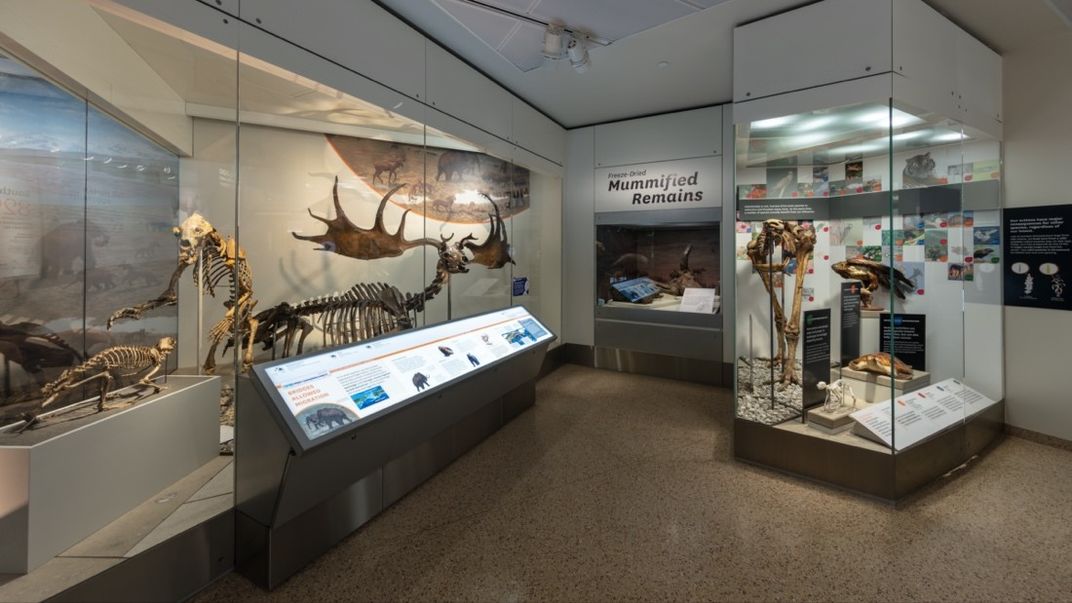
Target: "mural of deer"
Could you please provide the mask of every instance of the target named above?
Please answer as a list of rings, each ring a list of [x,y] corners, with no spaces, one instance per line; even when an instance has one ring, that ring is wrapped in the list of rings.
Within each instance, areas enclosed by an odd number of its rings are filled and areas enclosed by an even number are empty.
[[[405,157],[400,155],[387,158],[374,163],[374,174],[372,180],[374,184],[379,180],[382,183],[390,185],[397,182],[397,171],[405,165]],[[387,173],[387,179],[384,183],[380,175]]]

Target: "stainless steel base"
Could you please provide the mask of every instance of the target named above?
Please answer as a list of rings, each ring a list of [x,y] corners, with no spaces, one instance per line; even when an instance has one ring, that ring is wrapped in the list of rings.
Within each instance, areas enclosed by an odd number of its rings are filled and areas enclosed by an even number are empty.
[[[735,419],[734,434],[734,451],[737,459],[896,503],[972,459],[1001,438],[1004,431],[1005,402],[1003,401],[913,447],[895,454],[855,446],[772,427],[742,419]]]
[[[272,408],[248,379],[239,379],[237,407],[236,504],[236,568],[258,585],[272,589],[494,432],[535,402],[535,383],[546,353],[546,344],[448,386],[434,396],[385,415],[348,435],[305,453],[295,454],[281,432]]]
[[[727,371],[722,361],[694,359],[605,347],[565,344],[565,357],[568,362],[603,369],[636,374],[640,374],[719,386],[733,381],[726,381]]]

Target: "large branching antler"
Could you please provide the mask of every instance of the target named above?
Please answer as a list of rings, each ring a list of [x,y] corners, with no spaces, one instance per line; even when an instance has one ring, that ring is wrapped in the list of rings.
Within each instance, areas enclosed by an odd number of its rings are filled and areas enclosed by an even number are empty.
[[[384,209],[391,196],[406,184],[399,184],[390,189],[382,198],[377,211],[374,223],[371,229],[362,228],[354,224],[347,216],[341,205],[338,193],[338,177],[336,177],[332,193],[336,217],[333,219],[317,216],[309,209],[310,216],[326,224],[329,229],[323,235],[307,236],[291,233],[296,239],[311,241],[321,245],[320,250],[333,252],[351,258],[367,260],[399,256],[408,249],[424,245],[438,246],[438,242],[427,238],[408,240],[404,237],[405,223],[409,210],[405,210],[395,233],[388,233],[383,220]]]
[[[470,234],[463,239],[464,246],[473,256],[471,261],[494,269],[503,268],[507,263],[516,264],[511,256],[507,233],[497,205],[488,195],[481,193],[482,196],[492,203],[494,214],[489,214],[490,224],[491,229],[486,240],[482,243],[478,244],[469,241],[476,239]]]

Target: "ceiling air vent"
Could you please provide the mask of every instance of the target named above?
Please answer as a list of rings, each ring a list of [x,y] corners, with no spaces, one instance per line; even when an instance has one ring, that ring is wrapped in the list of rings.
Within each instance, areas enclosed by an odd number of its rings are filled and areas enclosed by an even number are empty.
[[[1045,0],[1046,4],[1056,13],[1061,17],[1066,26],[1072,28],[1072,0]]]

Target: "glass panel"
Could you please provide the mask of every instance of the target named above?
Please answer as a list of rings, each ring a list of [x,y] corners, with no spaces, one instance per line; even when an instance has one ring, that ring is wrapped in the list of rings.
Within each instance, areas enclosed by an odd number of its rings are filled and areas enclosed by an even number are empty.
[[[852,414],[876,403],[889,404],[891,389],[888,380],[880,377],[890,369],[880,356],[880,315],[892,307],[889,289],[880,285],[888,280],[893,247],[890,237],[890,125],[916,119],[882,100],[772,117],[737,125],[736,315],[737,417],[780,428],[876,450],[889,450],[889,438],[855,429]]]
[[[50,81],[38,71],[5,54],[0,54],[0,199],[0,337],[2,392],[0,403],[8,406],[39,398],[40,387],[57,378],[63,370],[82,361],[85,353],[83,308],[86,270],[96,270],[95,256],[110,234],[97,225],[88,247],[85,238],[86,143],[87,103]]]
[[[512,170],[528,175],[528,190],[518,189],[515,196],[523,199],[525,208],[510,216],[510,255],[517,264],[510,266],[510,280],[511,305],[524,306],[555,333],[561,333],[562,321],[562,298],[561,279],[562,253],[562,179],[526,169],[518,164]]]
[[[421,318],[418,301],[433,275],[439,233],[429,232],[422,218],[427,207],[425,129],[424,124],[244,54],[240,74],[241,101],[240,200],[241,243],[253,272],[258,328],[253,344],[256,360],[287,356],[362,339],[415,324]],[[358,76],[325,66],[338,81],[354,83]],[[433,269],[425,270],[426,258],[432,258]],[[286,47],[286,52],[304,53],[295,47]]]
[[[0,145],[4,146],[0,176],[13,213],[1,217],[5,250],[0,276],[3,280],[5,402],[28,400],[34,413],[46,410],[39,423],[79,426],[93,420],[98,401],[106,383],[111,388],[104,409],[123,408],[154,394],[157,388],[127,387],[146,377],[164,385],[170,373],[203,373],[214,326],[232,306],[229,263],[219,260],[205,265],[235,231],[235,50],[115,4],[75,0],[58,13],[37,2],[5,2],[5,15],[19,25],[0,32],[4,51]],[[195,133],[203,114],[211,114],[212,128]],[[217,339],[224,345],[230,337],[225,321]],[[212,287],[196,287],[197,274],[207,276]],[[59,371],[84,361],[86,365],[63,376]],[[54,42],[75,37],[81,42],[74,46]],[[222,386],[228,392],[234,385],[228,376]]]
[[[620,307],[707,314],[717,313],[720,308],[718,293],[719,283],[719,223],[711,223],[651,226],[621,224],[596,226],[597,275],[596,291],[597,305],[607,308]]]

